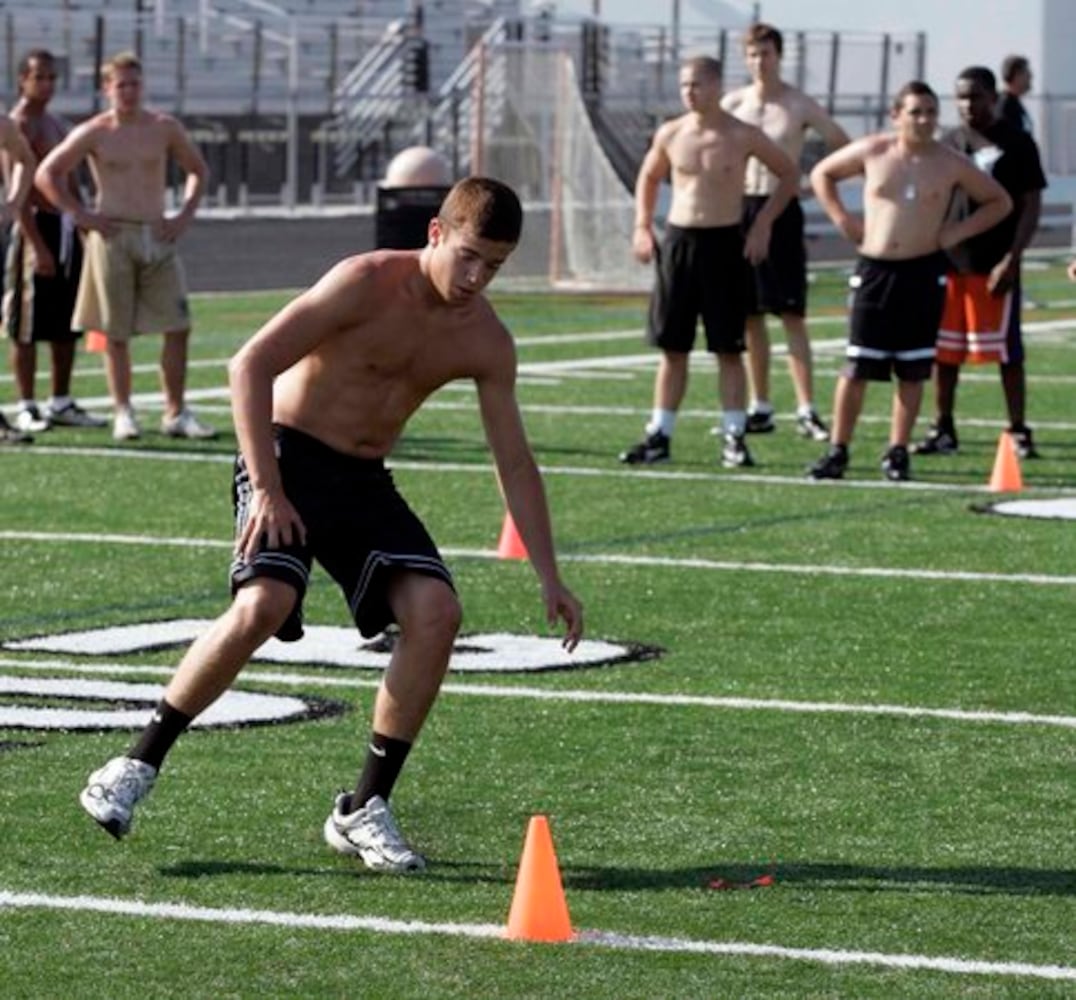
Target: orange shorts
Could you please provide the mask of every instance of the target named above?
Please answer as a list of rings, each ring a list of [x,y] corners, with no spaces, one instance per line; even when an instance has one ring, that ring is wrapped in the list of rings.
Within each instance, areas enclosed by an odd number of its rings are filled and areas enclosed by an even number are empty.
[[[958,365],[965,363],[1003,363],[1008,361],[1007,339],[1015,297],[1009,292],[1002,296],[992,295],[987,289],[987,275],[951,273],[947,275],[945,301],[937,343],[936,361],[943,364]]]

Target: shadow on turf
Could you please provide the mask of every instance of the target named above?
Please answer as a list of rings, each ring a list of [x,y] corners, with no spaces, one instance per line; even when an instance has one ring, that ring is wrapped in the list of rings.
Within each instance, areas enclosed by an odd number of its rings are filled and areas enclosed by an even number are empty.
[[[912,892],[937,891],[975,895],[1076,895],[1076,871],[1002,867],[957,867],[947,868],[853,865],[831,863],[787,862],[771,868],[736,864],[662,871],[606,868],[567,870],[563,873],[565,887],[583,890],[662,890],[672,888],[706,888],[715,878],[744,887],[760,875],[773,874],[776,885],[810,889],[861,892]]]
[[[775,868],[734,864],[663,871],[626,868],[582,868],[562,867],[562,879],[566,890],[593,891],[635,891],[681,889],[707,889],[716,878],[745,889],[760,875],[773,874],[775,885],[806,889],[854,892],[922,892],[933,891],[973,895],[1076,895],[1076,871],[1002,867],[963,867],[943,868],[854,865],[791,862],[779,864]],[[236,861],[191,860],[160,867],[162,876],[193,879],[231,875],[270,876],[287,875],[354,876],[353,867],[289,867],[268,863]],[[437,882],[512,885],[516,871],[497,866],[431,858],[429,871],[419,879]]]

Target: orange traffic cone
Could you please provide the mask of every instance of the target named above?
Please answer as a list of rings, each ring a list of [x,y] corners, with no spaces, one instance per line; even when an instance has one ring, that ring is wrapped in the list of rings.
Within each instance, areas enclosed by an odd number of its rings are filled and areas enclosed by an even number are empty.
[[[508,922],[506,935],[509,939],[542,942],[562,942],[571,940],[573,936],[570,919],[547,818],[543,815],[534,815],[529,821]]]
[[[94,330],[89,330],[86,335],[86,349],[88,352],[103,353],[107,350],[107,337],[102,331]]]
[[[528,560],[529,556],[510,513],[506,511],[505,517],[498,545],[497,554],[500,559]]]
[[[993,492],[1018,492],[1023,490],[1023,480],[1014,438],[1010,432],[1006,431],[1000,434],[994,466],[988,488]]]

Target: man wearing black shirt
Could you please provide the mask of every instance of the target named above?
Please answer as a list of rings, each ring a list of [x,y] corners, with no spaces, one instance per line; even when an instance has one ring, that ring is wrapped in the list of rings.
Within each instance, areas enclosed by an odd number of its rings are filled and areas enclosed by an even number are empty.
[[[1010,215],[991,229],[949,251],[946,304],[938,339],[935,369],[936,419],[926,439],[915,448],[917,454],[952,454],[959,447],[953,418],[961,363],[998,363],[1012,432],[1021,458],[1037,457],[1030,428],[1025,423],[1026,387],[1023,338],[1020,323],[1021,299],[1020,270],[1022,255],[1037,228],[1041,206],[1041,191],[1047,186],[1036,145],[1030,135],[995,116],[997,97],[995,77],[990,69],[974,65],[961,72],[956,85],[957,104],[962,124],[947,137],[1004,187],[1014,203]]]
[[[1031,88],[1032,75],[1029,63],[1026,57],[1018,55],[1010,55],[1004,59],[1001,68],[1003,86],[995,111],[997,117],[1008,121],[1016,127],[1031,134],[1033,131],[1031,119],[1021,99]]]

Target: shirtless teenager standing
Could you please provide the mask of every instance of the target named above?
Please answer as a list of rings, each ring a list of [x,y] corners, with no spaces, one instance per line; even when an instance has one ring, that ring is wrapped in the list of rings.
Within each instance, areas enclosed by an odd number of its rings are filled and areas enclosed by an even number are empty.
[[[354,793],[337,795],[323,831],[329,846],[378,870],[405,872],[426,867],[396,827],[387,799],[442,683],[462,613],[449,573],[427,531],[396,490],[383,461],[422,402],[450,380],[474,380],[482,421],[506,501],[539,579],[548,620],[566,622],[565,648],[574,649],[584,631],[581,605],[560,580],[543,484],[522,425],[515,395],[516,357],[512,338],[481,293],[517,245],[523,214],[514,192],[497,181],[471,177],[454,185],[428,229],[428,245],[420,251],[377,251],[347,258],[265,324],[230,362],[233,412],[240,450],[235,469],[236,549],[232,570],[233,604],[184,656],[150,725],[129,752],[92,774],[80,800],[91,816],[117,838],[129,831],[133,807],[151,789],[165,754],[188,724],[227,689],[257,648],[272,636],[294,641],[302,634],[301,607],[312,559],[316,559],[340,585],[361,634],[372,637],[394,621],[400,630],[375,703],[369,748]]]
[[[1011,200],[999,184],[976,168],[970,159],[936,141],[938,101],[930,86],[915,80],[900,89],[890,111],[895,130],[859,139],[821,160],[810,176],[816,197],[840,232],[856,245],[860,256],[850,283],[852,293],[846,363],[836,385],[830,450],[807,471],[813,479],[842,479],[849,461],[849,447],[863,403],[867,381],[898,381],[892,408],[889,444],[882,461],[884,477],[896,481],[909,479],[908,441],[920,408],[924,382],[930,378],[945,290],[945,258],[942,251],[997,224],[1011,210]],[[853,215],[845,206],[836,188],[840,180],[863,176],[863,215]],[[961,189],[979,206],[960,222],[945,221],[954,189]]]
[[[215,438],[216,431],[200,422],[184,404],[190,320],[185,279],[175,243],[192,222],[204,190],[209,169],[181,123],[171,116],[144,108],[142,66],[135,54],[124,51],[103,66],[103,89],[111,107],[78,126],[49,154],[37,170],[36,183],[55,206],[73,215],[78,226],[87,233],[84,264],[73,320],[74,328],[102,330],[108,338],[106,366],[115,408],[113,435],[118,441],[136,438],[142,433],[131,405],[130,339],[138,333],[164,332],[160,368],[165,407],[160,430],[171,437]],[[89,211],[70,193],[68,175],[85,159],[89,164],[97,190],[95,210]],[[186,173],[182,205],[175,215],[165,216],[168,162],[172,160]]]
[[[796,427],[804,437],[827,441],[829,433],[814,407],[811,347],[805,321],[807,290],[807,260],[804,239],[804,215],[798,198],[794,198],[774,221],[768,258],[751,268],[746,339],[752,396],[746,422],[747,433],[763,433],[775,430],[770,393],[771,352],[765,314],[777,314],[783,324],[788,346],[788,364],[797,403]],[[818,133],[830,152],[848,143],[848,135],[813,98],[780,79],[783,38],[777,27],[758,22],[750,27],[744,37],[745,61],[753,82],[722,97],[722,107],[739,119],[760,127],[796,164],[800,164],[808,129]],[[776,186],[776,178],[754,157],[748,161],[745,182],[744,226],[748,228]]]
[[[34,187],[22,208],[5,261],[5,295],[3,301],[3,323],[11,342],[12,364],[20,397],[16,426],[22,430],[34,432],[57,426],[82,427],[105,427],[108,421],[81,408],[71,395],[71,380],[80,332],[73,329],[71,320],[81,272],[82,250],[72,216],[60,212]],[[18,72],[19,100],[10,113],[40,162],[69,132],[71,126],[49,110],[57,76],[55,57],[46,49],[32,49],[21,59]],[[48,342],[51,361],[51,395],[41,410],[35,402],[37,344]],[[70,175],[69,188],[73,198],[79,199],[77,181]]]
[[[690,356],[701,314],[708,350],[716,356],[724,442],[721,462],[727,467],[754,465],[745,443],[747,379],[743,362],[747,264],[756,264],[768,255],[772,223],[795,193],[798,172],[792,160],[758,128],[738,120],[720,107],[721,63],[707,56],[685,61],[680,71],[680,94],[687,113],[660,125],[645,157],[636,182],[633,248],[637,260],[646,264],[656,257],[656,281],[650,304],[647,340],[661,350],[650,421],[646,424],[644,440],[619,455],[622,463],[647,464],[668,460],[677,413],[686,392]],[[752,156],[763,163],[778,181],[745,234],[742,228],[744,180],[747,162]],[[663,180],[670,181],[672,193],[665,234],[658,249],[652,227],[659,187]]]

